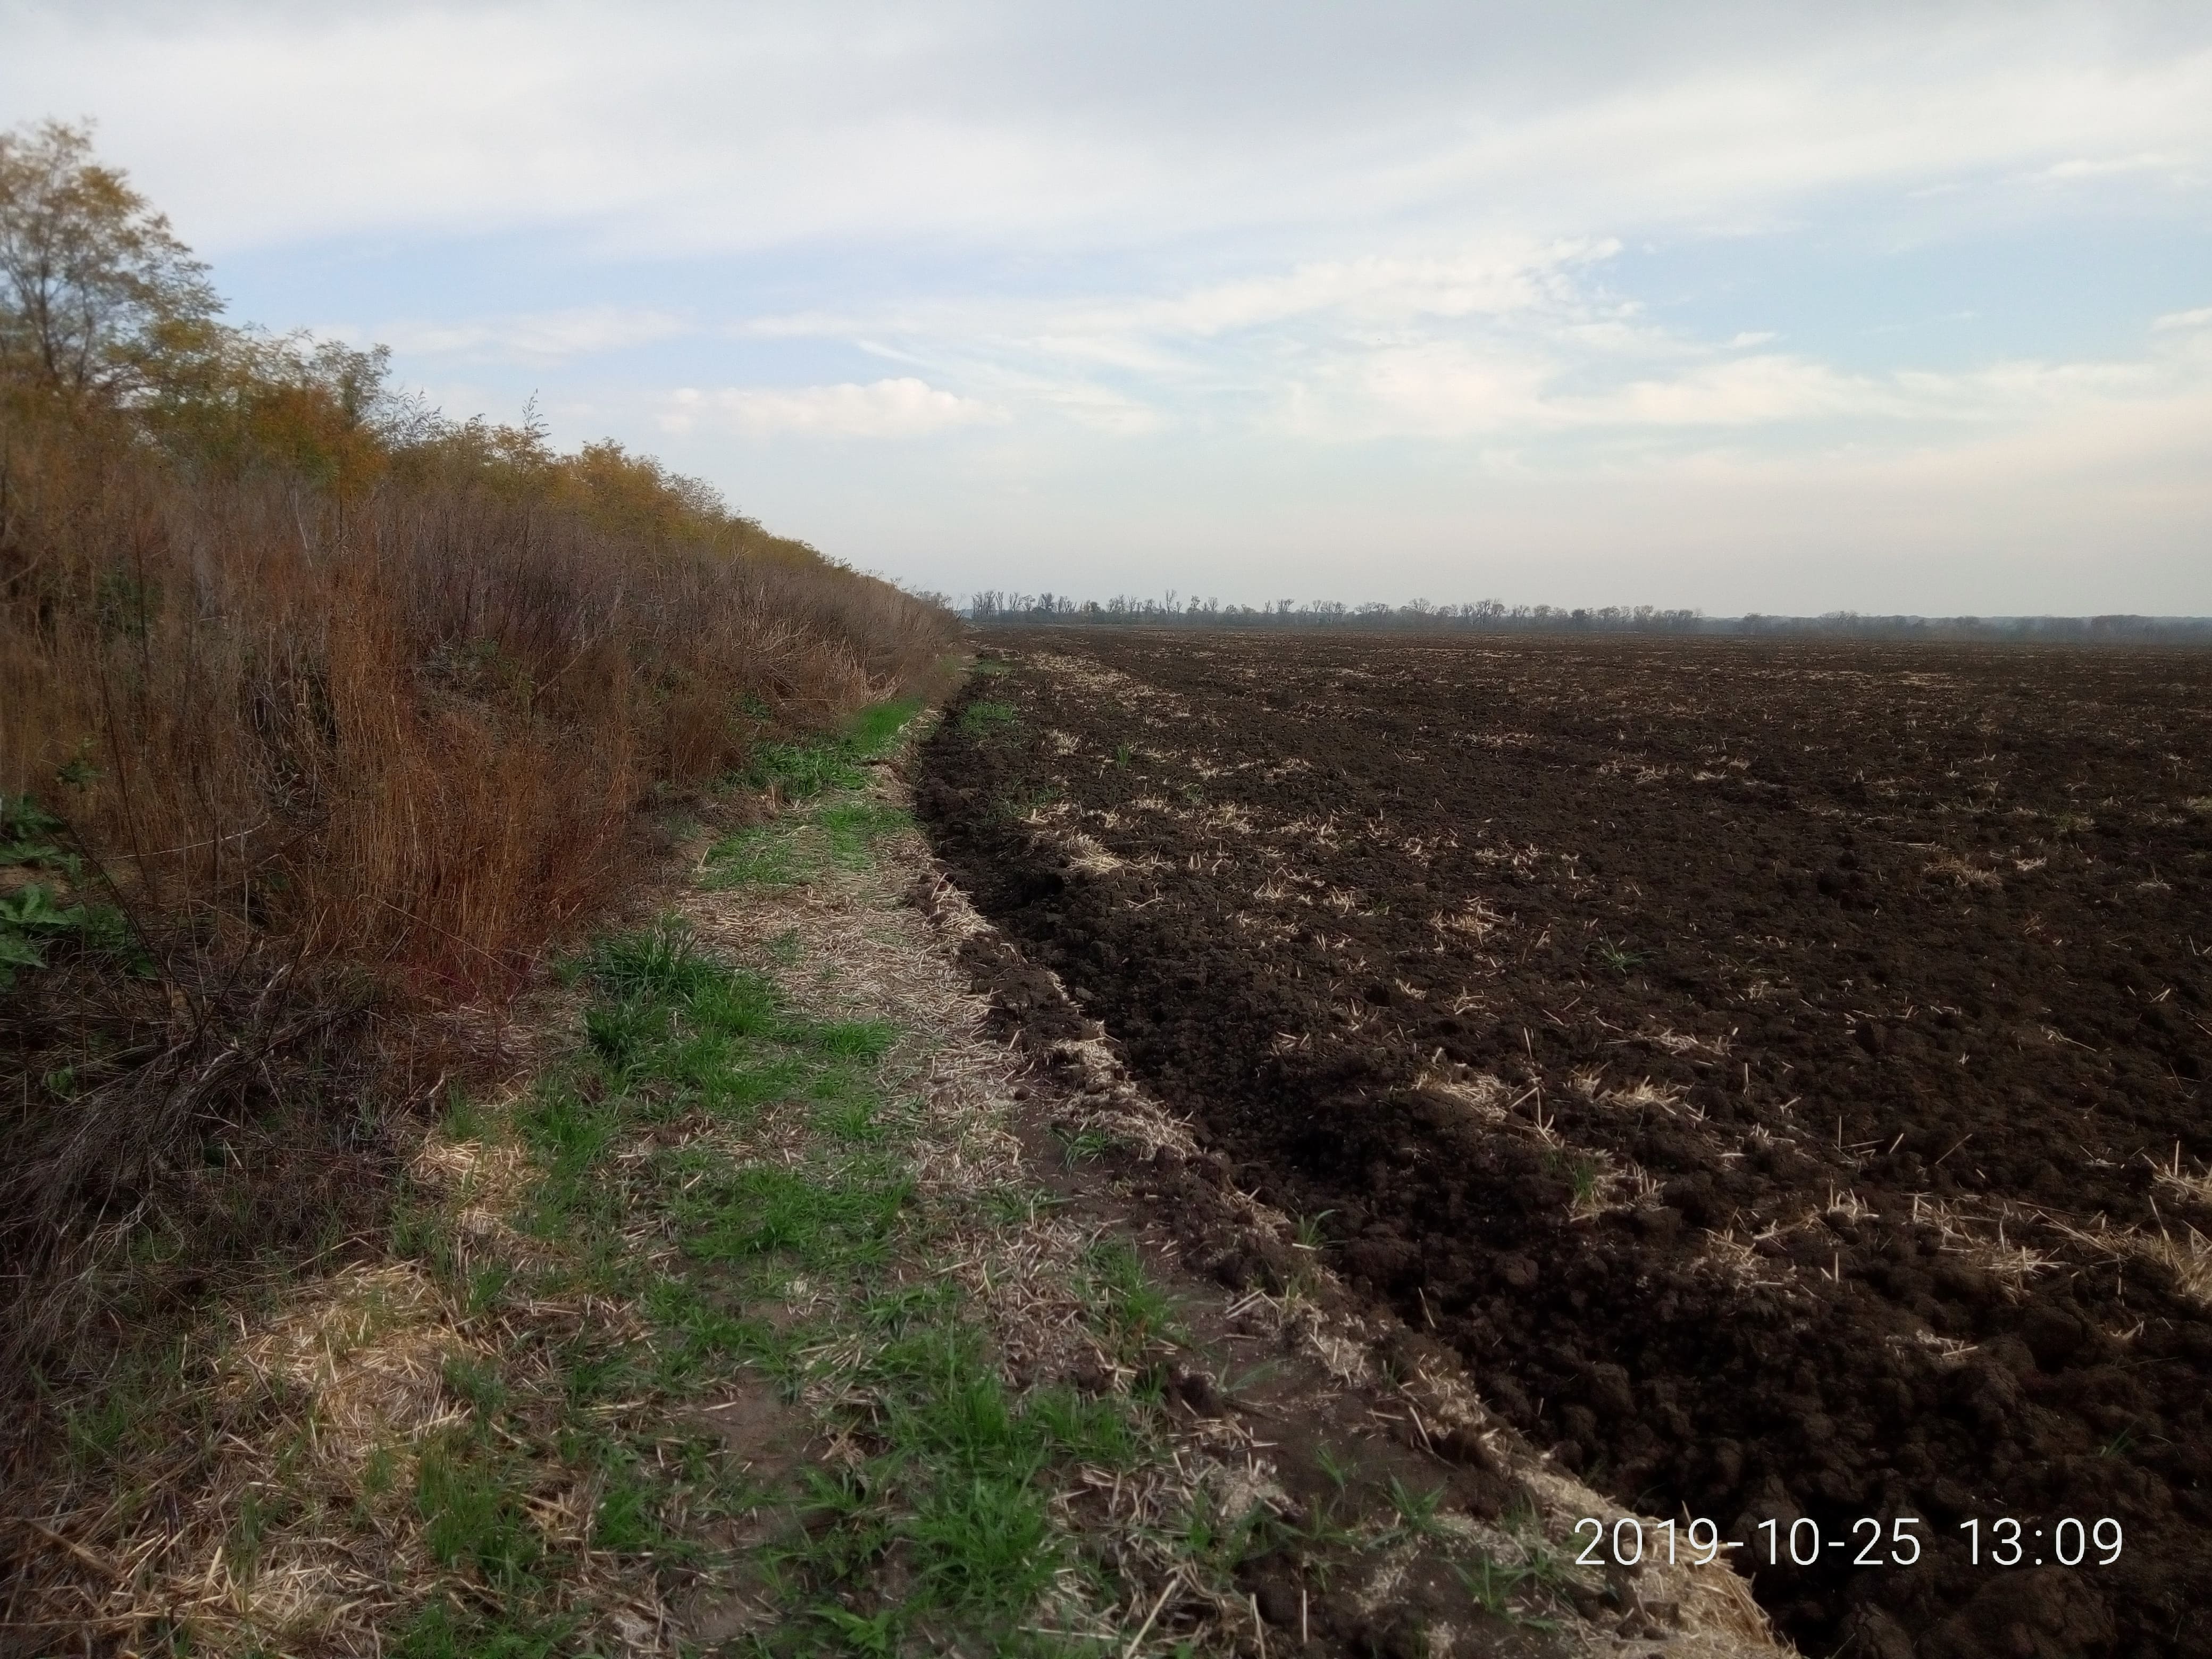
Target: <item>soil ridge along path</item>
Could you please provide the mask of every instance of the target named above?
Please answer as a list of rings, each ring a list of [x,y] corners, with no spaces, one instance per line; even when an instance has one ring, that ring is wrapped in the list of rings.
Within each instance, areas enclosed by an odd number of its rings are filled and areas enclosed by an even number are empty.
[[[1747,1545],[1759,1600],[1808,1647],[1899,1656],[2212,1652],[2198,1610],[2211,1604],[2212,1133],[2203,1110],[2212,1036],[2212,655],[2172,652],[1209,635],[1043,629],[992,632],[990,659],[929,744],[917,801],[939,854],[988,916],[1123,1046],[1133,1070],[1261,1201],[1319,1221],[1329,1257],[1364,1296],[1464,1359],[1487,1404],[1593,1485],[1647,1510],[1706,1518]],[[1225,1251],[1210,1266],[1230,1282],[1269,1284],[1269,1263]],[[1888,1544],[1901,1521],[1924,1543],[1913,1561]],[[1822,1540],[1802,1568],[1784,1540]],[[2101,1521],[2118,1553],[2082,1547]]]

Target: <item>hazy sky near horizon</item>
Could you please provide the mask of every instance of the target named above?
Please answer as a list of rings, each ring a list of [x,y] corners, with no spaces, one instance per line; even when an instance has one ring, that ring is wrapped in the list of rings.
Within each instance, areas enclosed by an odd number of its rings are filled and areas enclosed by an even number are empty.
[[[390,343],[398,374],[451,414],[514,419],[533,392],[559,442],[611,435],[708,480],[771,526],[918,587],[1311,599],[1691,605],[1712,611],[2212,612],[2212,6],[2172,4],[232,4],[0,3],[0,124],[79,116],[205,258],[238,319]]]

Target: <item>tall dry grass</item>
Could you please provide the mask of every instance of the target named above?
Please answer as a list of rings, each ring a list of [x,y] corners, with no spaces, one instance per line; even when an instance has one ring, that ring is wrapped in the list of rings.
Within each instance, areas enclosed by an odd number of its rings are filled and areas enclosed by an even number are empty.
[[[0,1069],[11,1119],[0,1184],[0,1259],[9,1262],[0,1364],[54,1357],[144,1284],[102,1265],[158,1257],[180,1263],[173,1289],[203,1282],[212,1263],[329,1231],[380,1144],[393,1102],[433,1079],[416,1015],[508,997],[624,880],[640,805],[732,773],[759,739],[830,727],[872,700],[927,689],[953,625],[947,613],[758,531],[690,485],[611,447],[556,458],[534,434],[444,427],[379,449],[350,485],[270,449],[179,447],[141,411],[69,407],[27,393],[0,403],[0,794],[59,820],[48,858],[0,863],[0,899],[33,882],[108,925],[53,940],[50,961],[0,991]]]

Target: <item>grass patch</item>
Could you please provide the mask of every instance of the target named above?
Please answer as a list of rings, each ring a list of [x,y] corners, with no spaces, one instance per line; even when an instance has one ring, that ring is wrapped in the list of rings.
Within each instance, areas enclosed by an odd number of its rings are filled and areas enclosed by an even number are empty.
[[[1389,1480],[1388,1496],[1398,1520],[1393,1529],[1394,1535],[1411,1539],[1425,1539],[1443,1536],[1444,1529],[1438,1520],[1438,1510],[1446,1491],[1442,1486],[1423,1492],[1407,1487],[1395,1475]]]
[[[570,1617],[538,1619],[524,1614],[519,1618],[504,1609],[495,1616],[440,1598],[423,1606],[399,1632],[392,1650],[396,1659],[549,1659],[565,1651],[576,1622]]]
[[[752,789],[775,792],[788,801],[810,799],[832,791],[860,788],[866,781],[862,766],[887,754],[895,745],[901,730],[922,705],[914,698],[873,704],[860,712],[842,736],[805,743],[763,744],[755,751],[743,780]]]
[[[1079,1553],[1052,1521],[1050,1501],[1058,1477],[1078,1464],[1118,1469],[1133,1467],[1149,1449],[1139,1408],[1124,1399],[1085,1400],[1064,1389],[1011,1395],[978,1334],[960,1320],[955,1299],[921,1286],[866,1303],[861,1315],[883,1339],[854,1376],[873,1396],[880,1452],[859,1473],[814,1480],[805,1533],[781,1559],[796,1591],[816,1598],[810,1630],[788,1632],[771,1644],[771,1651],[898,1651],[921,1630],[943,1631],[946,1619],[995,1653],[1033,1650],[1021,1626],[1043,1593]],[[851,1585],[894,1554],[900,1565],[901,1593],[871,1609],[850,1605]]]
[[[775,792],[788,800],[806,800],[831,790],[859,788],[866,781],[855,757],[842,740],[823,743],[765,744],[757,750],[744,781],[749,788]]]
[[[1588,1155],[1579,1155],[1571,1159],[1567,1170],[1573,1189],[1573,1206],[1578,1209],[1589,1207],[1596,1202],[1603,1175],[1602,1164],[1595,1158]]]
[[[1087,1126],[1071,1132],[1053,1125],[1048,1131],[1060,1150],[1062,1166],[1071,1170],[1100,1157],[1113,1146],[1112,1137],[1103,1129],[1096,1126]]]
[[[902,728],[922,708],[920,699],[906,698],[877,703],[862,709],[854,718],[844,740],[850,752],[861,760],[880,758],[893,748]]]
[[[709,1398],[723,1380],[749,1369],[787,1398],[830,1401],[816,1433],[847,1436],[866,1454],[860,1462],[746,1498],[786,1508],[792,1524],[757,1554],[757,1567],[780,1617],[759,1641],[767,1653],[891,1653],[950,1643],[963,1651],[1042,1651],[1033,1625],[1042,1600],[1103,1573],[1053,1509],[1077,1468],[1133,1471],[1158,1453],[1158,1388],[1091,1396],[1064,1387],[1012,1389],[956,1284],[927,1267],[944,1218],[921,1209],[901,1149],[915,1120],[888,1107],[882,1073],[902,1032],[885,1020],[806,1018],[766,976],[714,961],[680,926],[666,920],[639,933],[598,941],[575,967],[594,992],[576,1060],[541,1084],[513,1117],[541,1168],[541,1205],[572,1249],[644,1234],[669,1238],[677,1249],[632,1292],[651,1334],[642,1348],[577,1340],[549,1367],[571,1463],[596,1470],[592,1547],[662,1560],[668,1483],[647,1476],[645,1455],[597,1427],[618,1401]],[[473,1408],[418,1484],[441,1517],[441,1563],[473,1583],[552,1578],[504,1528],[514,1492],[483,1437],[520,1431],[518,1396],[455,1366],[447,1386]],[[1127,1245],[1108,1241],[1084,1258],[1089,1322],[1122,1363],[1153,1365],[1175,1335],[1174,1307]],[[675,1109],[745,1100],[735,1124],[776,1124],[772,1158],[708,1134],[660,1146],[641,1165],[613,1153]],[[904,825],[900,816],[828,809],[816,823],[855,844]],[[1189,1547],[1233,1560],[1237,1521],[1210,1517]],[[403,1637],[430,1653],[441,1613]],[[998,1212],[982,1194],[960,1225]],[[473,1626],[453,1641],[510,1639]],[[522,1623],[514,1641],[538,1640],[541,1627]]]
[[[1100,1240],[1072,1267],[1085,1325],[1118,1380],[1100,1391],[1014,1385],[949,1263],[974,1251],[977,1232],[1029,1219],[1050,1198],[997,1184],[957,1198],[917,1192],[910,1139],[930,1124],[908,1092],[900,1026],[881,1019],[811,1018],[759,966],[797,966],[798,933],[765,941],[752,969],[716,959],[678,919],[597,940],[568,966],[590,994],[575,1052],[511,1107],[460,1115],[475,1134],[511,1134],[531,1155],[538,1180],[527,1212],[538,1240],[520,1266],[430,1212],[417,1240],[461,1305],[532,1309],[517,1328],[478,1326],[507,1345],[490,1364],[471,1351],[444,1364],[453,1418],[380,1465],[383,1499],[362,1488],[364,1515],[412,1514],[435,1572],[425,1606],[386,1633],[390,1651],[420,1655],[583,1651],[600,1638],[598,1574],[650,1572],[674,1589],[696,1562],[698,1518],[744,1513],[764,1528],[744,1566],[775,1620],[753,1639],[761,1654],[1073,1651],[1043,1630],[1115,1629],[1122,1561],[1057,1505],[1086,1470],[1138,1474],[1165,1458],[1170,1354],[1185,1341],[1175,1303],[1125,1241]],[[1301,1542],[1261,1508],[1240,1515],[1200,1491],[1156,1533],[1192,1579],[1232,1594],[1238,1564],[1273,1547],[1340,1548],[1336,1532]],[[699,1437],[694,1414],[750,1376],[749,1411],[792,1413],[791,1435],[848,1449],[833,1467],[752,1458],[743,1441]],[[822,868],[850,868],[906,819],[865,803],[835,801],[777,830],[795,866],[819,845]],[[576,1299],[630,1322],[544,1330],[540,1310]],[[1425,1536],[1434,1497],[1393,1491],[1398,1534]],[[1102,1150],[1096,1134],[1069,1140],[1071,1159]],[[570,1518],[561,1528],[537,1524],[549,1500]]]
[[[1060,798],[1058,789],[1049,785],[1041,785],[1016,792],[1006,798],[1001,806],[1004,816],[1018,820],[1026,818]]]
[[[424,1523],[424,1543],[431,1557],[440,1566],[459,1571],[490,1588],[512,1593],[527,1586],[544,1550],[524,1504],[526,1494],[513,1477],[503,1459],[475,1437],[448,1432],[430,1439],[419,1453],[414,1492],[415,1507]]]
[[[897,1028],[882,1021],[832,1021],[795,1024],[788,1028],[791,1039],[825,1054],[847,1059],[873,1060],[880,1059],[897,1039]]]
[[[784,887],[794,884],[805,878],[789,830],[782,825],[759,825],[744,829],[715,841],[706,855],[702,884],[711,889],[720,890],[744,886]]]
[[[913,827],[911,816],[900,809],[869,800],[841,800],[822,806],[807,816],[743,829],[714,842],[704,860],[703,884],[714,890],[750,886],[774,889],[794,886],[817,878],[826,864],[842,870],[862,870],[872,866],[878,841]]]
[[[872,862],[876,841],[913,827],[912,816],[902,810],[876,802],[860,801],[824,807],[814,819],[827,839],[830,860],[845,868],[866,868]]]
[[[1183,1337],[1175,1320],[1174,1300],[1149,1278],[1134,1248],[1122,1239],[1107,1238],[1091,1246],[1085,1256],[1089,1281],[1085,1288],[1091,1308],[1091,1322],[1114,1353],[1126,1363],[1141,1364],[1160,1349],[1181,1346]]]
[[[1630,950],[1611,941],[1599,940],[1591,948],[1600,963],[1610,971],[1625,975],[1646,960],[1645,954]]]
[[[903,1179],[822,1181],[772,1165],[758,1165],[699,1179],[672,1206],[687,1254],[702,1261],[739,1262],[753,1257],[784,1253],[808,1268],[850,1267],[882,1261],[912,1185]]]
[[[1526,1613],[1514,1604],[1515,1596],[1526,1594],[1531,1586],[1545,1589],[1543,1575],[1529,1565],[1506,1565],[1486,1556],[1478,1559],[1471,1566],[1453,1563],[1452,1571],[1477,1605],[1492,1616],[1516,1626],[1540,1632],[1555,1631],[1558,1621]]]
[[[994,699],[978,699],[969,702],[961,712],[956,723],[957,730],[964,736],[979,740],[1004,732],[1017,723],[1018,716],[1012,704]]]

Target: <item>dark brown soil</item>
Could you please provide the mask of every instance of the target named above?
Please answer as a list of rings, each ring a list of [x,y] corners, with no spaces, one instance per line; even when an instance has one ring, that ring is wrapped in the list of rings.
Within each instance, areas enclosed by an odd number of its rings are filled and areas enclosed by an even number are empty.
[[[2212,1219],[2185,1181],[2212,1160],[2203,1082],[2212,1036],[2212,654],[1812,644],[1511,642],[1034,631],[988,636],[1008,672],[979,676],[931,745],[919,801],[939,852],[981,908],[1067,984],[1172,1106],[1191,1112],[1242,1185],[1320,1222],[1354,1281],[1462,1354],[1490,1400],[1561,1462],[1648,1511],[1712,1517],[1735,1540],[1805,1515],[1842,1540],[1859,1517],[1921,1516],[1927,1552],[1913,1567],[1747,1564],[1761,1601],[1809,1649],[1893,1655],[2212,1654],[2212,1485],[2210,1259],[2192,1287],[2176,1275]],[[2119,1519],[2125,1552],[2113,1566],[2052,1565],[2060,1517]],[[1989,1565],[1993,1522],[2010,1516],[2026,1528],[2019,1568]],[[1966,1521],[1980,1521],[1984,1565],[1967,1562]]]

